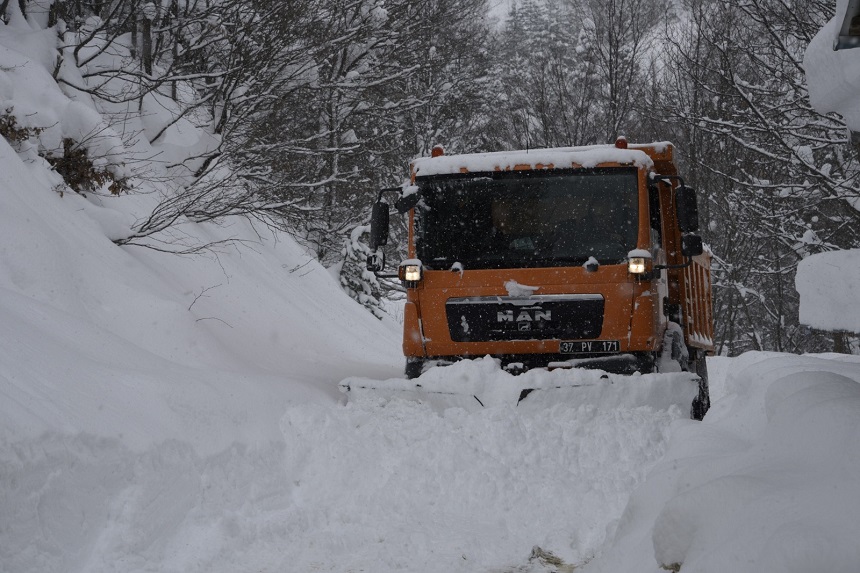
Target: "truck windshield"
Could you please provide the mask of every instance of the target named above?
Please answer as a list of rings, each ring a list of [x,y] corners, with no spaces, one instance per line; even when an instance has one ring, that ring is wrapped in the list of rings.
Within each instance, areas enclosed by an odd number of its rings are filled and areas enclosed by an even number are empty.
[[[579,266],[593,257],[601,264],[615,264],[625,261],[628,252],[636,247],[638,219],[638,181],[636,168],[612,168],[597,170],[582,170],[473,174],[417,181],[423,198],[416,208],[416,246],[418,256],[429,269],[447,269],[459,261],[465,269]]]

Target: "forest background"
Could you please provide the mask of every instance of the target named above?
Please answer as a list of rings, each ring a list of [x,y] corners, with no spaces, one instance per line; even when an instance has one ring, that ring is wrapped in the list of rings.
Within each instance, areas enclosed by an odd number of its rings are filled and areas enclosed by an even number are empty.
[[[833,14],[833,1],[817,0],[515,0],[500,18],[486,0],[111,0],[0,0],[3,23],[19,19],[56,37],[56,52],[50,55],[54,78],[70,98],[88,98],[110,124],[37,147],[73,191],[109,199],[159,189],[153,212],[113,238],[114,242],[188,254],[219,245],[189,243],[178,228],[183,221],[220,221],[232,216],[251,217],[294,236],[339,278],[345,290],[377,316],[384,311],[383,298],[398,297],[397,286],[380,282],[364,268],[369,210],[380,188],[402,185],[409,161],[441,143],[449,153],[610,143],[621,134],[633,142],[674,141],[688,182],[699,189],[703,234],[714,255],[716,341],[719,354],[734,356],[749,350],[860,352],[854,334],[814,331],[799,324],[794,276],[799,260],[818,252],[860,247],[860,143],[837,115],[817,113],[809,103],[802,60],[808,42]],[[153,167],[160,159],[140,152],[142,137],[151,145],[187,121],[212,135],[184,162]],[[25,110],[0,105],[0,133],[15,145],[25,145],[51,126],[34,124]],[[388,248],[390,261],[404,256],[404,227],[401,221]],[[130,116],[147,129],[128,130]]]

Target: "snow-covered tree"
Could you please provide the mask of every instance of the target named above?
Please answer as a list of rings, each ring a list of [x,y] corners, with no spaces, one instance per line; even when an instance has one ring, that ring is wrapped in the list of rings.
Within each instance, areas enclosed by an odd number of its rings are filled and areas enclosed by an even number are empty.
[[[692,181],[704,190],[704,214],[710,227],[707,236],[718,258],[715,268],[717,329],[725,351],[732,354],[748,349],[796,351],[821,349],[822,342],[799,326],[793,278],[797,263],[810,253],[858,244],[858,213],[851,205],[858,196],[858,166],[848,146],[847,132],[837,117],[820,114],[810,107],[801,63],[805,46],[829,13],[821,3],[762,0],[690,0],[680,21],[672,25],[666,33],[668,62],[663,80],[666,88],[650,101],[652,108],[672,125],[687,159]]]

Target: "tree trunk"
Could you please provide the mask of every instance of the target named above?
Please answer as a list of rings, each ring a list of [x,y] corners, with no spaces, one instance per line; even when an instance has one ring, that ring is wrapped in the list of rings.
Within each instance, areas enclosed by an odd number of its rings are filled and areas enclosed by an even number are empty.
[[[849,354],[851,353],[848,342],[848,337],[846,333],[840,332],[833,332],[834,350],[835,353],[844,354]]]
[[[858,160],[860,160],[860,132],[854,131],[850,131],[850,136],[851,142],[854,148],[857,155]]]
[[[142,28],[142,54],[144,70],[147,75],[152,75],[153,57],[152,50],[153,46],[152,39],[152,21],[144,16]]]
[[[133,59],[136,59],[138,56],[138,22],[136,17],[131,19],[131,39],[130,54]]]

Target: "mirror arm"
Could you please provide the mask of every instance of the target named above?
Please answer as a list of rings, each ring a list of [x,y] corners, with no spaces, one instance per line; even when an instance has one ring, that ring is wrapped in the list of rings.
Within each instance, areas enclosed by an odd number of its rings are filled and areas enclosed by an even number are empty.
[[[399,192],[402,191],[402,187],[394,187],[390,188],[384,188],[379,191],[376,201],[377,203],[382,201],[383,195],[385,193],[395,192]]]
[[[668,270],[684,269],[692,265],[693,261],[693,257],[686,256],[688,257],[684,257],[686,261],[684,264],[678,265],[656,265],[652,268],[656,271],[665,269]]]
[[[684,269],[692,265],[693,261],[693,257],[684,257],[686,261],[684,264],[678,265],[657,265],[653,266],[651,273],[650,279],[660,279],[660,270],[677,270]]]
[[[685,181],[681,176],[675,175],[663,175],[656,173],[652,172],[650,175],[651,180],[656,180],[661,179],[678,180],[681,187],[686,187]]]

